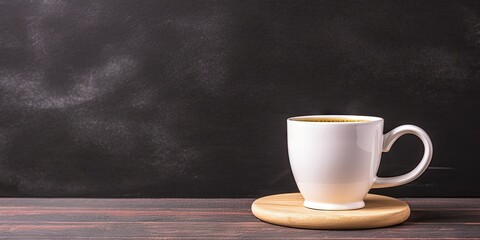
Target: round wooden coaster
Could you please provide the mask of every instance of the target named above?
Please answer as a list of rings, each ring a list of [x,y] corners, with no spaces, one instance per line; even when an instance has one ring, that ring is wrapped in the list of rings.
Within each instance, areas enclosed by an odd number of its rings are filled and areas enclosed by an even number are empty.
[[[335,211],[328,211],[308,209],[303,206],[303,198],[300,193],[288,193],[263,197],[254,201],[251,208],[254,215],[261,220],[270,223],[289,227],[313,229],[358,229],[377,228],[395,225],[404,222],[410,216],[410,207],[404,202],[394,198],[372,194],[368,194],[364,200],[366,205],[364,208],[355,210]]]

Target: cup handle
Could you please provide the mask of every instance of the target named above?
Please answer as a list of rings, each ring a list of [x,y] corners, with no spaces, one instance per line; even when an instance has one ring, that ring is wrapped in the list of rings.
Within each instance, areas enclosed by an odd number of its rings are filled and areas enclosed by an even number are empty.
[[[399,176],[382,178],[383,177],[377,177],[372,187],[373,188],[384,188],[397,186],[409,183],[419,177],[427,168],[431,161],[433,153],[433,148],[432,143],[429,137],[426,132],[422,129],[416,126],[412,125],[402,125],[392,130],[383,136],[383,152],[388,152],[395,141],[401,136],[405,134],[411,134],[415,135],[420,138],[424,145],[424,154],[422,159],[415,169],[405,174]]]

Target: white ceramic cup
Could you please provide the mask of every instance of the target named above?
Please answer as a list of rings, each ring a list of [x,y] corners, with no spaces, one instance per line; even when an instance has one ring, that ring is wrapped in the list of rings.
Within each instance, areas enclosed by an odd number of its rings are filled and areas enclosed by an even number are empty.
[[[406,184],[418,178],[427,168],[431,160],[433,152],[432,142],[426,132],[417,126],[409,125],[403,125],[396,128],[384,135],[383,131],[384,119],[377,117],[345,115],[313,115],[288,118],[287,122],[288,152],[291,166],[296,183],[304,199],[304,206],[308,208],[326,210],[346,210],[363,208],[365,204],[363,199],[371,188],[386,188]],[[420,138],[424,145],[424,156],[416,168],[401,176],[383,178],[377,176],[382,152],[388,152],[395,141],[403,134],[413,134]],[[344,122],[326,122],[333,120],[343,120]]]

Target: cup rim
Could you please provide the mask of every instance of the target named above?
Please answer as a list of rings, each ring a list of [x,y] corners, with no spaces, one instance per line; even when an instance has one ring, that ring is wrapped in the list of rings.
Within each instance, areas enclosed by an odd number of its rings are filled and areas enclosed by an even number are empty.
[[[305,124],[311,124],[332,125],[359,125],[377,123],[382,122],[385,120],[383,118],[374,116],[354,115],[305,115],[301,116],[297,116],[289,117],[286,122],[293,122]],[[347,120],[352,120],[350,119],[359,120],[367,120],[364,122],[318,122],[300,121],[298,120],[304,119],[308,119],[310,118],[318,118],[322,119],[322,118],[326,119],[331,118],[339,118]]]

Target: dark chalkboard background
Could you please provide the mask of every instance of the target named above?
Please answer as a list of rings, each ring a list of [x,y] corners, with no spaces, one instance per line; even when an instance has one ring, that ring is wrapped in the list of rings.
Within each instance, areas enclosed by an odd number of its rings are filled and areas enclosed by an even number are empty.
[[[385,117],[385,131],[409,122],[423,128],[431,135],[435,151],[431,166],[421,178],[406,186],[374,191],[395,196],[480,196],[480,159],[479,154],[480,112],[480,1],[156,1],[54,1],[0,1],[0,196],[75,197],[239,197],[256,196],[297,190],[288,163],[286,144],[286,117],[307,114],[358,114]],[[421,142],[413,136],[405,136],[398,141],[391,152],[384,155],[379,175],[390,176],[405,173],[417,164],[423,153]]]

